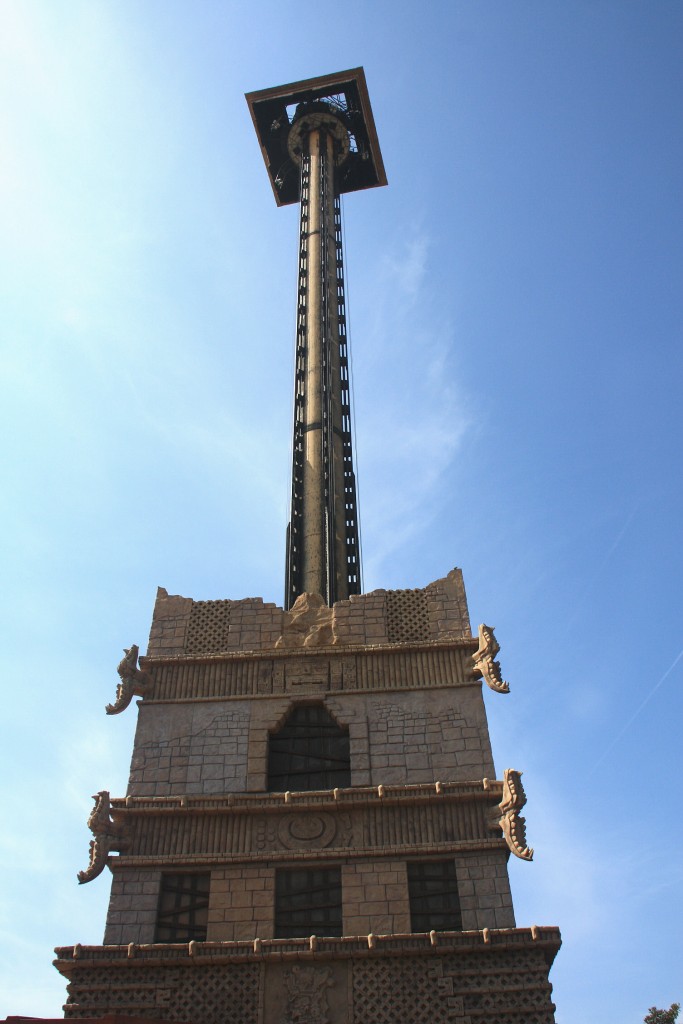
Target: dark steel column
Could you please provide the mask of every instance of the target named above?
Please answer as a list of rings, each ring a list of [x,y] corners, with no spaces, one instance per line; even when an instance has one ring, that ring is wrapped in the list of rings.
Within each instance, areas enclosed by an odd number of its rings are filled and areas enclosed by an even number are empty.
[[[340,120],[327,113],[315,119],[319,123],[303,135],[299,129],[296,140],[303,143],[300,164],[300,227],[291,516],[287,540],[286,607],[290,608],[301,592],[321,593],[329,605],[360,591],[360,573],[357,504],[353,463],[340,204],[335,184],[336,165],[343,163],[346,150],[339,145],[339,135],[347,130]]]

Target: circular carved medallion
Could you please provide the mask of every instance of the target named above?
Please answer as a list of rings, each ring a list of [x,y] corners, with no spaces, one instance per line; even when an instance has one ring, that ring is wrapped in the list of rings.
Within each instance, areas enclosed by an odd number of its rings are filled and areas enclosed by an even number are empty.
[[[290,814],[283,817],[278,827],[278,837],[283,846],[288,849],[295,849],[311,847],[318,848],[329,846],[336,834],[336,824],[332,815],[325,813],[317,814]]]

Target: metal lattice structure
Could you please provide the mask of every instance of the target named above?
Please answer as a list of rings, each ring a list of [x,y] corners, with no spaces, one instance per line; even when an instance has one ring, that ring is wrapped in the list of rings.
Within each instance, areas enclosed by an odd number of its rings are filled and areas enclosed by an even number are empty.
[[[329,605],[361,592],[361,575],[358,506],[353,457],[351,402],[340,194],[387,183],[384,172],[362,69],[251,94],[247,97],[278,205],[300,200],[300,222],[292,459],[291,515],[287,535],[285,607],[290,609],[300,594],[307,592],[321,594]]]
[[[333,173],[323,162],[320,193],[312,198],[310,192],[310,155],[301,160],[299,259],[292,460],[291,513],[287,537],[285,600],[288,609],[305,589],[303,578],[303,539],[305,503],[304,463],[305,459],[305,433],[319,428],[323,499],[319,529],[324,541],[326,571],[321,581],[321,590],[328,604],[341,597],[361,592],[358,508],[353,456],[349,363],[346,320],[340,196],[332,195],[334,237],[330,240],[324,212],[330,203]],[[307,343],[310,313],[308,304],[310,202],[319,202],[321,217],[321,292],[319,333],[321,338],[320,425],[308,421],[307,410],[311,381],[307,374]],[[338,575],[345,577],[341,595],[334,582]],[[335,437],[341,441],[341,453],[336,451]],[[334,245],[334,259],[329,258]]]
[[[307,704],[296,706],[280,729],[269,735],[268,780],[269,792],[304,791],[313,791],[351,786],[349,729],[340,727],[323,706]]]

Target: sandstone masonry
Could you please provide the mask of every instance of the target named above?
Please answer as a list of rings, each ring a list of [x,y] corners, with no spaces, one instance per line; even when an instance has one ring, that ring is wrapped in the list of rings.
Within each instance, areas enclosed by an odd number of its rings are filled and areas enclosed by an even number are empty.
[[[423,1020],[421,993],[430,992],[430,1021],[551,1024],[554,1015],[546,973],[559,944],[559,932],[516,929],[507,871],[509,851],[529,857],[518,809],[525,802],[517,772],[496,780],[480,683],[488,655],[471,631],[460,570],[455,571],[421,590],[378,591],[339,602],[330,610],[305,594],[290,613],[256,599],[199,602],[158,591],[148,650],[136,674],[139,712],[127,796],[103,800],[93,814],[94,847],[89,878],[107,863],[114,877],[103,947],[58,949],[57,967],[70,979],[66,1017],[88,1017],[107,1010],[179,1021],[200,1017],[206,1023],[286,1024],[281,993],[316,990],[321,1020],[349,1024]],[[271,792],[268,785],[270,740],[299,707],[321,708],[348,736],[350,785],[319,791]],[[334,869],[341,889],[342,938],[279,939],[275,927],[278,872],[299,868]],[[409,864],[453,862],[463,931],[422,935],[412,933]],[[163,880],[180,872],[209,879],[204,940],[180,947],[157,942]],[[186,963],[204,965],[186,976]],[[180,992],[192,992],[192,1010]]]

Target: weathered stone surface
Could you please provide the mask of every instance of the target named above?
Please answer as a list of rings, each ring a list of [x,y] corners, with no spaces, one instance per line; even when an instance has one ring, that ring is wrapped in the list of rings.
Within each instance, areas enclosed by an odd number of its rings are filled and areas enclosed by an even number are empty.
[[[166,704],[155,707],[141,707],[130,773],[129,794],[141,796],[237,792],[245,788],[249,738],[250,703],[236,700],[228,702]]]
[[[320,595],[302,593],[290,612],[256,598],[196,602],[191,599],[172,595],[159,587],[147,653],[151,657],[168,657],[242,651],[262,651],[283,647],[341,645],[378,645],[454,639],[472,636],[461,570],[455,568],[446,577],[420,589],[392,591],[379,590],[338,602],[329,610]]]
[[[428,935],[369,935],[339,939],[269,940],[197,944],[188,947],[150,946],[67,947],[57,950],[56,966],[69,980],[69,1000],[64,1010],[67,1020],[99,1015],[113,1010],[120,1013],[175,1021],[200,1020],[205,1024],[284,1024],[295,1019],[332,1024],[472,1024],[554,1024],[554,1010],[547,973],[560,944],[558,929],[539,928],[474,931]],[[296,995],[309,992],[307,1016],[292,1016],[304,1007]],[[289,973],[298,966],[299,975]]]
[[[318,594],[302,593],[296,600],[290,611],[283,613],[283,632],[275,644],[276,648],[287,648],[332,646],[337,642],[334,609],[327,606],[322,596]]]
[[[496,1024],[552,1024],[547,970],[560,938],[551,929],[543,942],[516,928],[507,872],[508,847],[523,856],[522,790],[515,772],[496,783],[481,688],[482,648],[471,635],[461,574],[456,570],[423,589],[363,594],[328,608],[320,597],[304,594],[288,614],[253,597],[239,601],[196,602],[159,591],[150,640],[127,798],[111,801],[112,818],[126,842],[108,844],[120,855],[107,857],[114,877],[104,946],[57,964],[72,980],[67,1017],[85,1017],[112,1010],[179,1020],[201,1017],[205,1023],[287,1024],[306,1010],[308,1021],[348,1024],[483,1020]],[[349,736],[351,787],[315,793],[267,793],[269,737],[301,702],[322,705]],[[282,868],[319,865],[340,866],[343,939],[274,940],[276,873]],[[454,859],[464,932],[412,936],[407,866],[411,860]],[[163,874],[189,871],[210,873],[207,943],[191,943],[183,960],[178,946],[154,945]],[[523,991],[509,986],[508,977],[521,970]],[[493,658],[496,646],[490,640],[484,654]]]
[[[424,692],[399,691],[388,694],[325,694],[323,664],[305,678],[309,697],[320,676],[320,701],[341,725],[348,726],[353,754],[351,766],[353,785],[414,784],[440,780],[479,779],[495,775],[480,690],[478,685]],[[137,797],[265,790],[266,786],[268,735],[279,727],[296,702],[297,693],[285,696],[255,701],[240,700],[172,703],[142,703],[131,766],[129,793]]]

